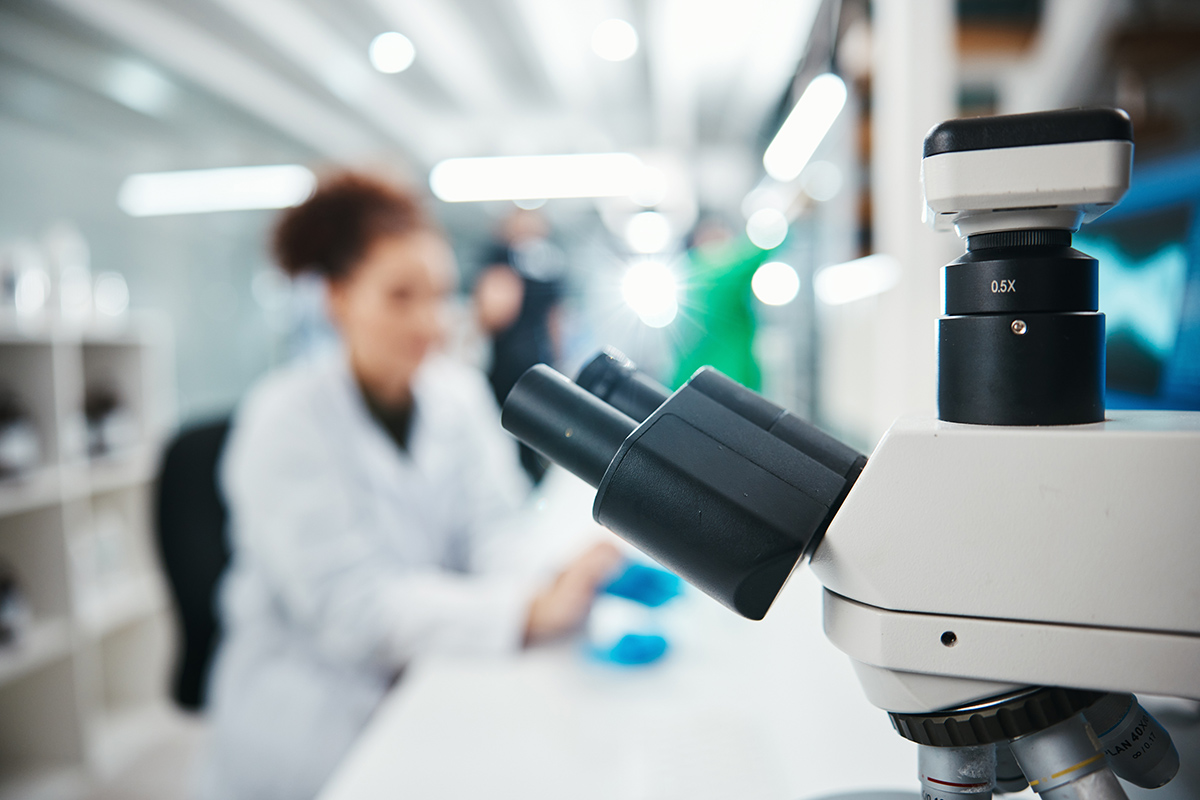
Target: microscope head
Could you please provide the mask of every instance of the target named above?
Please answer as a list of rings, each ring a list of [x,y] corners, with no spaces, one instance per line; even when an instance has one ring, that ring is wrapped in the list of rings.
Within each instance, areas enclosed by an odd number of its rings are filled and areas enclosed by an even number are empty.
[[[1075,109],[948,121],[935,126],[925,138],[922,171],[925,201],[924,220],[939,231],[954,228],[962,238],[984,233],[1051,229],[1075,231],[1117,204],[1128,188],[1133,145],[1132,125],[1127,115],[1119,109]]]

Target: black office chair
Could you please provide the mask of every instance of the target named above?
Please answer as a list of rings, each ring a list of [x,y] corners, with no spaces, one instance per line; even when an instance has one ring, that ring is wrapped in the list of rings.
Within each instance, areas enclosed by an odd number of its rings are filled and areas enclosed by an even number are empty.
[[[172,696],[183,709],[197,710],[203,709],[209,667],[221,634],[214,604],[216,586],[231,557],[226,534],[227,511],[217,484],[216,469],[230,426],[230,419],[225,419],[190,427],[177,435],[167,448],[158,478],[156,518],[160,556],[168,578],[183,631],[183,648],[177,659],[172,684]]]

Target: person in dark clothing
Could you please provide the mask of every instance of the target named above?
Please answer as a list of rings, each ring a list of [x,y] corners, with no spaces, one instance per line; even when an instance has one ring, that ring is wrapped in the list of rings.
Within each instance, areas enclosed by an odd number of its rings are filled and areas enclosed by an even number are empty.
[[[488,378],[498,403],[502,404],[515,383],[527,369],[538,363],[554,364],[558,354],[558,317],[565,260],[563,251],[547,239],[548,227],[544,218],[535,211],[517,210],[505,220],[499,242],[487,253],[484,269],[476,285],[475,298],[480,324],[492,339],[492,358]],[[547,466],[533,450],[521,444],[521,463],[536,484],[544,474]]]

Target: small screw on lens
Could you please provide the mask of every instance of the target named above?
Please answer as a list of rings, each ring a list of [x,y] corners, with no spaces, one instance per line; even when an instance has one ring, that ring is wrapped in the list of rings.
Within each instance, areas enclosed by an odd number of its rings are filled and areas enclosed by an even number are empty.
[[[1023,335],[1027,329],[1026,323],[1022,320],[1014,320],[1011,325],[1012,332],[1017,335]]]
[[[957,642],[957,635],[952,631],[946,631],[941,635],[940,640],[943,645],[947,647],[953,647]]]

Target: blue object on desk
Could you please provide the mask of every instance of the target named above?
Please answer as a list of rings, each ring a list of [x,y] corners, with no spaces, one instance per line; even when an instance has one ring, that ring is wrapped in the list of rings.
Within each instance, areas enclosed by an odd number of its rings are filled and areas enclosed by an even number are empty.
[[[663,636],[652,634],[641,634],[632,633],[624,635],[607,653],[600,653],[601,657],[614,663],[625,665],[642,665],[651,663],[662,657],[667,649],[667,641]]]
[[[661,606],[681,593],[681,580],[678,576],[658,568],[632,562],[621,574],[602,590],[606,593],[631,600],[652,608]]]

